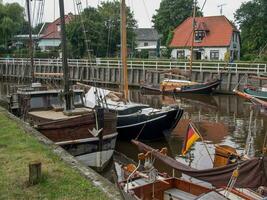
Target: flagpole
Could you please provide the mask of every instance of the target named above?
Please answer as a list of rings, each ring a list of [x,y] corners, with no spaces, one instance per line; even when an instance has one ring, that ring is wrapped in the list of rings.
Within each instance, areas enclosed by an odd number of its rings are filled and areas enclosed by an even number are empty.
[[[208,150],[207,145],[204,140],[202,136],[198,130],[193,123],[189,122],[199,135],[201,140],[202,140],[202,141],[207,152],[212,163],[213,163],[213,160],[209,151]]]

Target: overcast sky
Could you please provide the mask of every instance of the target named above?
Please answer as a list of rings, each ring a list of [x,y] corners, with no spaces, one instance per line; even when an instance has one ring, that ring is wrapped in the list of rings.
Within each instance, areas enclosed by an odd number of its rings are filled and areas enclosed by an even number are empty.
[[[152,27],[151,17],[155,14],[155,10],[159,8],[160,2],[162,0],[126,0],[126,4],[134,11],[135,17],[138,22],[138,27]],[[234,19],[234,15],[235,10],[239,8],[242,2],[245,2],[249,0],[207,0],[206,4],[204,8],[204,16],[219,15],[220,13],[220,8],[218,8],[218,5],[225,4],[223,7],[223,13],[228,19],[232,20]],[[48,21],[52,21],[59,16],[58,0],[46,0],[45,7],[44,20],[50,22]],[[74,13],[74,7],[73,0],[65,0],[65,11],[66,13],[70,12]],[[90,6],[97,6],[101,0],[81,0],[85,8],[87,1]],[[4,0],[4,3],[17,2],[24,6],[25,6],[25,0]],[[198,0],[199,7],[201,7],[205,0]]]

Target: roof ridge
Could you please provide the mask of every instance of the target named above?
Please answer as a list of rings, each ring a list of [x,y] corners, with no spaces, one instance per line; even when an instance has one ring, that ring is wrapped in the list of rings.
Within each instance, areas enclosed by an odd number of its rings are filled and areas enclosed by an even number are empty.
[[[206,18],[219,17],[225,17],[226,19],[226,16],[224,15],[215,15],[211,16],[200,16],[195,18]]]

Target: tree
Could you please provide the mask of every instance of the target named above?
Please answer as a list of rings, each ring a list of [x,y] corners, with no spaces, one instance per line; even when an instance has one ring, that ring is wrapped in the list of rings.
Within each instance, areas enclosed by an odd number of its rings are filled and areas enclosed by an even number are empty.
[[[14,26],[15,28],[15,22],[14,24],[13,20],[8,17],[4,17],[1,21],[0,27],[1,25],[1,31],[2,39],[1,43],[5,45],[4,46],[6,49],[8,46],[8,42],[11,37],[13,30]]]
[[[84,10],[81,17],[77,16],[68,26],[67,24],[67,35],[70,45],[73,58],[74,57],[87,57],[85,40],[87,39],[88,41],[89,50],[91,50],[91,53],[97,56],[100,54],[99,49],[101,49],[101,46],[104,45],[103,40],[102,34],[104,30],[104,24],[100,23],[102,22],[102,18],[96,8],[89,7]],[[81,21],[82,18],[83,20],[86,31],[86,39],[85,37],[83,27]]]
[[[169,32],[171,32],[181,23],[187,18],[191,16],[192,16],[193,0],[162,0],[160,4],[160,8],[158,9],[152,19],[154,26],[159,33],[163,35],[161,42],[161,43],[166,45],[167,47],[171,39],[167,37],[173,35]],[[202,16],[202,12],[201,11],[200,12],[198,6],[197,9],[197,16]]]
[[[266,0],[254,0],[243,3],[242,4],[239,9],[235,12],[235,20],[239,25],[241,32],[241,38],[242,50],[243,54],[258,54],[263,47],[267,44],[266,42],[267,34],[267,4]]]
[[[34,34],[38,34],[41,30],[41,29],[44,25],[44,23],[41,23],[37,24],[34,28],[33,26],[32,33]],[[29,23],[25,24],[25,25],[29,25],[27,24]]]
[[[25,23],[24,14],[24,9],[17,3],[12,3],[10,4],[0,4],[0,46],[4,47],[7,49],[10,42],[13,36],[22,32],[20,31],[22,30]]]
[[[82,17],[87,34],[88,43],[90,47],[91,53],[96,56],[113,56],[119,51],[120,39],[120,1],[114,1],[112,2],[102,2],[98,8],[90,8],[85,9],[82,13]],[[78,15],[77,18],[71,22],[67,27],[67,34],[70,44],[73,56],[74,57],[82,57],[86,56],[86,47],[81,20],[81,19]],[[128,46],[132,45],[133,41],[135,41],[134,29],[137,23],[133,16],[133,14],[128,7],[127,10],[127,40]]]

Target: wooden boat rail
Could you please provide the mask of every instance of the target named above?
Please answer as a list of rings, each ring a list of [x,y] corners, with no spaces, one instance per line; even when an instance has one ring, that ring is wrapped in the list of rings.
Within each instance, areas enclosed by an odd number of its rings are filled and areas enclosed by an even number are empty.
[[[173,178],[165,179],[165,180],[168,184],[160,181],[154,182],[156,183],[151,183],[144,186],[140,186],[133,189],[132,190],[135,196],[135,198],[140,199],[151,199],[153,191],[154,191],[154,198],[158,199],[159,200],[163,200],[164,195],[164,191],[169,190],[167,189],[175,188],[180,190],[197,196],[202,194],[205,193],[212,191],[213,190],[202,186],[179,179]]]

